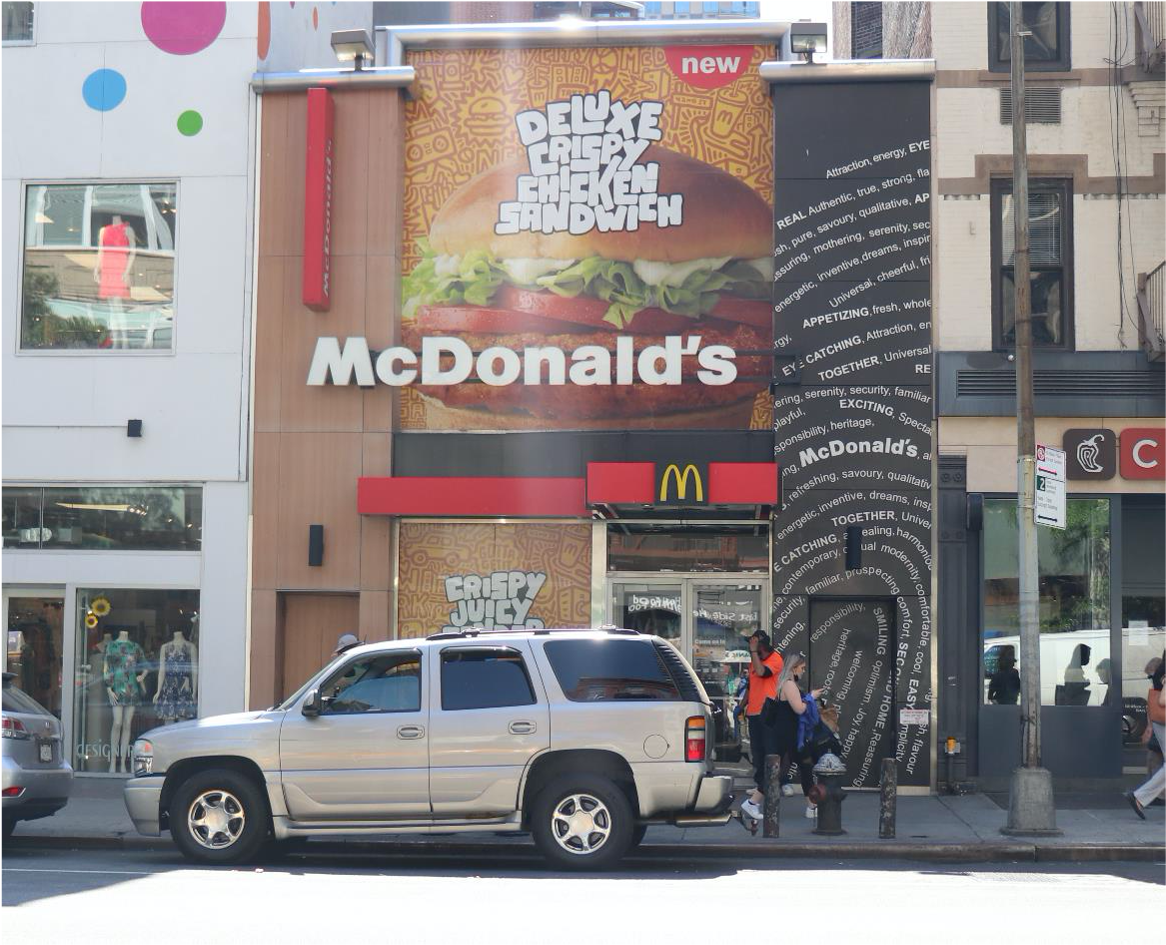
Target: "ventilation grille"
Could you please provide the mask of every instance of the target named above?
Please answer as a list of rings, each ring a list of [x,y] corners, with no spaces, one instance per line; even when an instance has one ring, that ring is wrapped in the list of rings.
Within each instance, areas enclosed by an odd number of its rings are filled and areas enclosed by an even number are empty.
[[[1034,394],[1039,397],[1086,397],[1161,396],[1163,389],[1163,375],[1156,371],[1100,371],[1036,370],[1034,374]],[[1014,397],[1016,390],[1015,373],[1001,371],[959,370],[957,374],[957,395],[973,397]]]
[[[1061,124],[1061,87],[1037,86],[1025,89],[1025,113],[1026,123]],[[1009,125],[1012,121],[1012,101],[1010,88],[1001,88],[1000,93],[1000,124]]]

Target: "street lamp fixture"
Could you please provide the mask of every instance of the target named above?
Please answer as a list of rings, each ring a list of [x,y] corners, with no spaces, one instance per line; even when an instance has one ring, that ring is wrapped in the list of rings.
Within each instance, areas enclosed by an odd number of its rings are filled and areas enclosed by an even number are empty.
[[[332,31],[330,39],[331,45],[338,60],[342,63],[352,61],[354,71],[360,71],[366,61],[371,62],[374,58],[374,47],[368,32],[362,29]]]
[[[825,53],[827,46],[827,28],[825,23],[797,22],[791,24],[789,37],[791,51],[796,54],[804,55],[809,63],[813,63],[813,54],[818,53]]]

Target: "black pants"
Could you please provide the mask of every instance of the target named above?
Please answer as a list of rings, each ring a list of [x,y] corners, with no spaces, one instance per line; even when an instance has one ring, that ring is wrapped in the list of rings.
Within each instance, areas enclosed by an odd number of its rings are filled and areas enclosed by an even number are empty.
[[[762,722],[760,715],[747,716],[750,745],[750,753],[753,765],[754,780],[758,790],[764,793],[765,787],[765,760],[767,755],[775,753],[774,734],[773,729]]]
[[[813,765],[813,758],[808,754],[800,753],[795,749],[790,749],[782,756],[781,767],[781,780],[784,784],[791,765],[797,764],[803,795],[807,796],[814,784]]]

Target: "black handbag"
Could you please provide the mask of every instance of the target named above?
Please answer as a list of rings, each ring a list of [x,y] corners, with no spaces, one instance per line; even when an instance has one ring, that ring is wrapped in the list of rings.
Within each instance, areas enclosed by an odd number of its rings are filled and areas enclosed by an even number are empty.
[[[771,697],[765,699],[762,707],[759,713],[759,717],[763,725],[771,728],[775,727],[778,721],[777,700]]]

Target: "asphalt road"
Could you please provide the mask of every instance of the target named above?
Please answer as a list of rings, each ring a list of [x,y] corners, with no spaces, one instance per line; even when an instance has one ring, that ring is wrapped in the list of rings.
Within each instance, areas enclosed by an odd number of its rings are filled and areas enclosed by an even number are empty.
[[[488,861],[416,855],[408,858],[295,855],[247,869],[193,868],[170,852],[49,850],[9,847],[2,858],[3,932],[7,944],[94,943],[173,945],[220,943],[454,943],[588,943],[786,942],[941,943],[1127,943],[1156,940],[1166,905],[1163,866],[1153,863],[948,865],[900,862],[833,863],[821,860],[753,862],[632,860],[619,872],[585,876],[553,872],[533,857]]]

